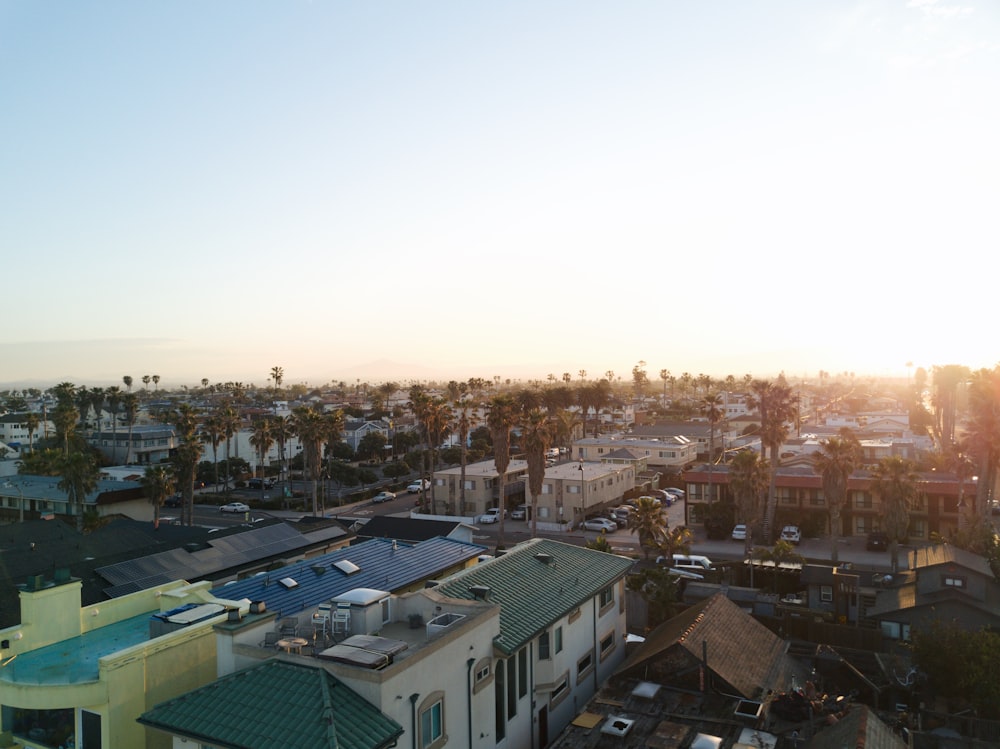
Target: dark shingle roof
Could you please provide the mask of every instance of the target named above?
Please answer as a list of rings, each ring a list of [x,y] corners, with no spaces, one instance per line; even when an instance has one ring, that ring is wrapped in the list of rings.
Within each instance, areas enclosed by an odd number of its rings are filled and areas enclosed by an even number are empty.
[[[446,538],[437,537],[412,546],[387,539],[374,539],[289,565],[273,571],[215,588],[212,593],[220,598],[234,600],[244,599],[265,601],[268,611],[277,611],[279,615],[291,615],[355,589],[366,588],[389,592],[404,590],[423,580],[428,580],[475,559],[485,551],[485,547]],[[332,565],[345,561],[350,562],[359,569],[347,575]],[[292,578],[298,584],[289,588],[278,582],[286,578]]]
[[[471,588],[481,585],[489,589],[488,600],[501,604],[501,634],[494,644],[504,652],[512,653],[550,625],[623,577],[633,565],[632,559],[546,539],[534,539],[518,545],[498,558],[455,574],[442,582],[436,589],[444,595],[462,599],[472,599],[476,597]]]
[[[849,712],[835,723],[818,731],[805,745],[805,749],[840,749],[844,747],[868,749],[904,749],[907,743],[865,705],[855,704]]]
[[[446,536],[455,530],[456,526],[461,525],[461,521],[455,521],[413,519],[406,517],[387,516],[375,516],[368,522],[357,530],[358,539],[383,538],[394,539],[407,542],[417,542],[440,536]]]
[[[804,672],[786,652],[786,643],[720,592],[691,607],[661,625],[648,636],[645,641],[618,669],[616,676],[642,668],[651,661],[660,660],[673,648],[682,648],[696,661],[707,655],[708,668],[746,699],[758,698],[762,690],[787,688],[793,675],[798,675],[804,684]]]
[[[272,749],[276,747],[322,749],[376,749],[393,745],[404,731],[399,724],[387,717],[332,675],[320,668],[270,659],[261,665],[223,677],[212,683],[155,707],[141,716],[139,722],[166,732],[216,746],[237,749]]]

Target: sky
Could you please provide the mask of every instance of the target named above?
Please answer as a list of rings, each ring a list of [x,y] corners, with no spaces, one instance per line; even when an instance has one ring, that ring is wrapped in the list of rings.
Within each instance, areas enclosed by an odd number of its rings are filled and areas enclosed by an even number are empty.
[[[641,361],[655,383],[660,373],[815,376],[819,370],[905,377],[909,367],[955,364],[992,368],[1000,359],[990,323],[994,319],[1000,195],[1000,4],[985,0],[821,0],[408,2],[236,1],[148,3],[0,0],[0,387],[31,382],[101,385],[158,373],[163,386],[233,381],[266,385],[273,366],[283,367],[285,384],[425,379],[595,377],[610,371],[626,380]]]

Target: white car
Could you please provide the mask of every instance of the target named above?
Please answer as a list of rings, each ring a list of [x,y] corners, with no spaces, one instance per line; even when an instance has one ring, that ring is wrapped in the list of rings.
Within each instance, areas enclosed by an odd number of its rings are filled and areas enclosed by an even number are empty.
[[[417,480],[411,483],[407,487],[407,492],[412,494],[417,493],[430,488],[430,482],[425,479],[423,480]]]
[[[732,540],[737,541],[745,541],[747,537],[747,526],[744,524],[736,524],[733,529],[731,535]]]
[[[490,508],[483,514],[479,518],[479,522],[482,524],[490,524],[498,522],[500,513],[499,508],[493,507],[495,508]],[[506,512],[504,516],[506,518]]]
[[[586,530],[611,533],[619,529],[616,523],[606,518],[599,518],[586,519],[582,524],[582,527]]]
[[[783,528],[780,538],[784,541],[797,545],[801,542],[801,533],[798,527],[799,526],[789,525]]]
[[[219,506],[220,513],[245,513],[250,511],[250,507],[246,504],[241,502],[234,502]]]
[[[373,497],[372,500],[373,503],[381,503],[393,500],[397,497],[394,493],[387,491],[382,491]]]

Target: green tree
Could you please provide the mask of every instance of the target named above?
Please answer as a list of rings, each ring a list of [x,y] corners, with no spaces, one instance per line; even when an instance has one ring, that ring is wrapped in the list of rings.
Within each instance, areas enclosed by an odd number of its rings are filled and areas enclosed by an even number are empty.
[[[60,490],[66,492],[70,512],[76,519],[76,526],[78,531],[83,532],[84,516],[87,495],[96,490],[98,484],[99,470],[95,456],[88,451],[81,450],[64,453],[58,460],[58,467],[61,478],[57,485]]]
[[[551,442],[552,432],[551,422],[547,413],[539,409],[534,409],[525,414],[522,426],[522,444],[527,463],[528,487],[530,497],[531,517],[531,538],[537,536],[537,509],[538,497],[541,493],[546,469],[546,452]]]
[[[158,529],[160,520],[160,509],[165,501],[174,491],[175,484],[173,474],[168,465],[148,465],[140,481],[147,498],[153,506],[154,516],[154,528]]]
[[[736,503],[739,519],[748,526],[744,548],[744,558],[749,556],[752,544],[752,528],[759,522],[762,499],[767,489],[770,472],[766,460],[753,450],[746,449],[739,452],[729,464],[729,487]]]
[[[780,539],[771,547],[755,547],[753,557],[762,561],[774,563],[775,568],[772,577],[772,583],[777,593],[778,567],[782,564],[804,564],[805,560],[801,555],[797,553],[794,546],[788,542]]]
[[[117,417],[121,404],[123,394],[118,386],[109,386],[106,391],[106,396],[108,408],[111,414],[112,420],[112,463],[117,464],[117,429],[118,421]]]
[[[493,444],[494,461],[497,472],[498,502],[499,509],[497,549],[505,549],[504,532],[506,508],[506,474],[510,461],[511,431],[518,422],[518,411],[516,403],[511,396],[502,394],[490,398],[486,420],[489,428]]]
[[[794,398],[787,384],[756,379],[751,386],[751,394],[747,401],[758,410],[761,420],[760,432],[762,448],[769,451],[769,465],[770,471],[768,493],[765,508],[763,527],[765,539],[769,542],[771,540],[777,501],[776,482],[776,475],[780,462],[779,457],[780,449],[788,435],[789,423],[794,411]]]
[[[712,482],[712,475],[715,458],[714,442],[716,426],[722,421],[725,415],[723,408],[723,399],[719,392],[704,395],[701,404],[701,412],[707,419],[710,425],[710,443],[707,475],[710,495],[708,501],[714,501],[718,499],[718,491]]]
[[[995,678],[1000,671],[1000,634],[990,630],[968,631],[955,622],[933,621],[921,628],[914,627],[911,635],[914,666],[925,675],[929,690],[953,701],[956,706],[964,703],[971,706],[978,718],[990,720],[1000,719],[1000,679]]]
[[[384,448],[387,442],[386,436],[379,432],[369,432],[362,437],[358,442],[357,453],[358,457],[365,460],[374,459],[382,462],[385,453]]]
[[[139,405],[137,393],[129,392],[122,397],[122,404],[128,425],[128,437],[126,457],[126,465],[133,463],[133,432]]]
[[[295,429],[303,449],[304,471],[311,482],[311,500],[312,512],[315,517],[319,511],[318,504],[317,487],[322,470],[321,450],[326,437],[326,427],[322,415],[310,406],[300,406],[293,410]]]
[[[168,415],[178,438],[178,444],[172,454],[171,461],[174,477],[183,497],[182,522],[189,526],[193,525],[194,485],[198,466],[202,452],[202,440],[198,432],[199,418],[197,411],[189,403],[181,403]]]
[[[219,470],[218,449],[226,435],[223,421],[218,412],[213,412],[203,421],[200,435],[202,440],[211,446],[213,457],[215,491],[217,494],[219,490]]]
[[[668,527],[666,518],[661,504],[651,497],[644,497],[637,499],[635,510],[630,516],[628,525],[631,534],[637,535],[640,548],[643,552],[644,558],[648,561],[650,552],[657,549],[666,535]]]
[[[271,418],[265,417],[258,420],[254,425],[253,432],[250,437],[250,444],[254,447],[257,454],[257,474],[260,479],[260,500],[264,500],[264,484],[265,474],[264,465],[269,451],[274,444],[274,438]]]
[[[898,573],[898,543],[908,536],[909,511],[918,495],[917,478],[912,461],[896,456],[890,456],[880,459],[872,475],[871,492],[880,499],[880,508],[882,515],[882,530],[889,536],[891,567],[893,573]]]
[[[813,453],[814,468],[821,474],[823,490],[829,514],[831,549],[831,560],[834,566],[838,566],[839,560],[838,546],[841,533],[841,511],[847,497],[847,487],[849,479],[861,457],[860,443],[849,433],[840,437],[832,437],[821,442],[820,449]]]
[[[627,584],[629,589],[639,593],[647,604],[647,619],[644,629],[648,633],[678,613],[678,606],[680,599],[678,587],[679,581],[676,576],[670,574],[666,568],[644,568],[627,578]]]

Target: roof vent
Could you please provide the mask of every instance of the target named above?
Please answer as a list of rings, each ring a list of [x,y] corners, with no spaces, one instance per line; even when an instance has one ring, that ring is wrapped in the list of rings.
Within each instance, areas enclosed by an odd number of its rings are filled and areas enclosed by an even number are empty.
[[[634,726],[634,721],[625,717],[617,716],[609,716],[607,720],[601,729],[601,733],[620,737],[624,737],[628,735]]]
[[[293,578],[290,577],[280,578],[279,582],[284,588],[289,589],[293,588],[298,587],[297,581]]]
[[[535,555],[535,558],[541,562],[548,565],[553,563],[554,559],[551,554],[540,552]]]
[[[324,574],[326,570],[325,566],[316,564],[318,565],[311,565],[311,569],[318,577]]]
[[[473,594],[476,599],[482,600],[486,600],[491,592],[490,586],[480,585],[473,585],[468,588],[468,591]]]

